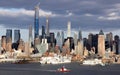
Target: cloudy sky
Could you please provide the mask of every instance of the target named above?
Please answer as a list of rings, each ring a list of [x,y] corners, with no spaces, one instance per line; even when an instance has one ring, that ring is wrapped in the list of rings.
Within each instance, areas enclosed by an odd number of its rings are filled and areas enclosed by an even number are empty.
[[[51,30],[66,30],[68,20],[69,21],[71,21],[73,31],[76,31],[80,29],[84,32],[82,33],[95,32],[99,32],[100,28],[101,29],[105,32],[113,32],[116,36],[116,34],[120,35],[120,0],[0,0],[0,35],[4,35],[5,33],[5,29],[10,28],[23,30],[21,33],[27,32],[29,25],[34,25],[34,6],[38,4],[40,1],[40,11],[39,9],[40,17],[40,30],[42,25],[46,26],[45,25],[46,14],[47,15],[49,15],[50,27]],[[24,36],[24,34],[21,35]]]

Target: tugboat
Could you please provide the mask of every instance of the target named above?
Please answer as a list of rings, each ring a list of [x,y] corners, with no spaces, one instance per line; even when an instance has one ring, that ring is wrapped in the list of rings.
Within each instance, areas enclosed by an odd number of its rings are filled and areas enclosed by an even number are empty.
[[[70,72],[70,70],[66,68],[65,67],[64,65],[62,68],[58,68],[57,71],[58,72]]]

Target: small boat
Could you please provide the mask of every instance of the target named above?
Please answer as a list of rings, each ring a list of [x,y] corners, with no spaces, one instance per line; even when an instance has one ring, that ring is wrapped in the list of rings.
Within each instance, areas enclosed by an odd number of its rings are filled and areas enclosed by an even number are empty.
[[[71,71],[63,66],[62,68],[59,68],[58,67],[57,72],[69,72]]]

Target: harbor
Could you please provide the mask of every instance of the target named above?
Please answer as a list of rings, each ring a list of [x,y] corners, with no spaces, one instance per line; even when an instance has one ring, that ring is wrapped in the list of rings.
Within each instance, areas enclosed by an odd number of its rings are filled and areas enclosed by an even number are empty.
[[[0,74],[3,75],[14,75],[12,74],[17,75],[41,75],[39,74],[46,75],[62,75],[60,74],[65,75],[81,75],[79,74],[84,75],[89,75],[87,74],[92,75],[102,75],[100,74],[105,75],[119,75],[120,71],[119,72],[120,66],[120,65],[115,64],[103,66],[98,65],[94,66],[86,65],[81,65],[78,63],[73,63],[63,64],[53,65],[49,64],[43,65],[39,63],[35,63],[23,64],[11,64],[7,63],[5,64],[0,64]],[[64,73],[58,72],[56,72],[57,69],[61,67],[64,66],[71,71],[69,72]]]

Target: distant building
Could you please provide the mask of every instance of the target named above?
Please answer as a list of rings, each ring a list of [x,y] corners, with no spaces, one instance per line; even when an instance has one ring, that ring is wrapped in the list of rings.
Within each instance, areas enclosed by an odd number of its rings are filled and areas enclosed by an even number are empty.
[[[6,34],[6,43],[12,42],[12,29],[7,29]]]
[[[95,54],[99,53],[98,52],[98,34],[95,34],[89,33],[88,38],[88,45],[87,43],[86,48],[90,51],[93,47],[94,49]]]
[[[30,47],[31,47],[33,43],[33,39],[32,30],[32,25],[30,25],[29,28],[29,43]]]
[[[40,37],[39,36],[39,5],[35,6],[35,11],[34,24],[34,38]]]
[[[78,40],[82,40],[82,32],[83,31],[79,30],[78,35]]]
[[[6,36],[6,49],[7,51],[11,51],[12,49],[12,29],[7,29]]]
[[[39,49],[37,48],[38,46],[39,45],[40,45],[42,40],[39,38],[35,38],[34,41],[34,47],[35,49]]]
[[[44,53],[48,50],[48,46],[47,39],[45,38],[43,38],[41,44],[36,45],[37,48],[39,53],[43,54]]]
[[[48,15],[46,18],[46,36],[49,36],[50,35],[49,28],[49,24]]]
[[[90,51],[91,50],[90,45],[87,38],[83,38],[84,46],[84,48],[85,46],[87,50]]]
[[[14,42],[17,43],[20,39],[21,35],[20,34],[20,30],[14,30]]]
[[[61,34],[62,40],[62,45],[64,41],[64,32],[62,30]]]
[[[97,55],[98,51],[98,34],[94,34],[96,35],[93,35],[92,40],[92,47],[96,48],[95,49],[95,52]]]
[[[78,37],[77,33],[74,33],[74,45],[76,46],[78,41]]]
[[[105,54],[105,37],[103,32],[102,29],[99,33],[98,38],[98,53],[100,56],[104,56]]]
[[[63,48],[62,47],[62,34],[59,32],[58,31],[56,38],[56,43],[57,47]]]
[[[55,47],[56,44],[55,37],[54,33],[50,33],[50,35],[51,47]]]
[[[110,31],[110,33],[106,34],[106,48],[110,48],[111,52],[113,49],[113,35]]]
[[[2,45],[3,50],[6,50],[6,36],[2,36],[1,43],[1,47]]]
[[[82,41],[78,41],[78,43],[75,47],[75,53],[78,55],[83,56],[84,52],[83,54],[84,51],[83,46],[83,41],[81,40]]]
[[[91,33],[89,33],[88,38],[88,42],[90,46],[91,49],[93,46],[93,34]]]
[[[115,35],[114,39],[115,43],[115,50],[114,50],[116,54],[119,54],[120,52],[120,39],[118,35]]]
[[[21,39],[20,39],[18,47],[18,50],[25,51],[25,42]]]
[[[30,48],[29,44],[31,44],[29,42],[25,42],[25,52],[26,56],[29,56],[30,54]]]
[[[65,39],[64,44],[62,48],[62,55],[70,54],[70,39]]]
[[[85,46],[84,49],[84,53],[83,53],[85,57],[87,57],[89,53],[88,52],[87,48]]]
[[[67,37],[67,39],[65,39],[64,45],[68,47],[67,48],[70,50],[70,53],[73,48],[74,50],[74,39],[71,37]]]
[[[45,28],[46,27],[42,26],[42,38],[45,38],[46,36],[45,32]]]
[[[68,21],[67,30],[67,37],[71,37],[71,23],[72,22]]]

